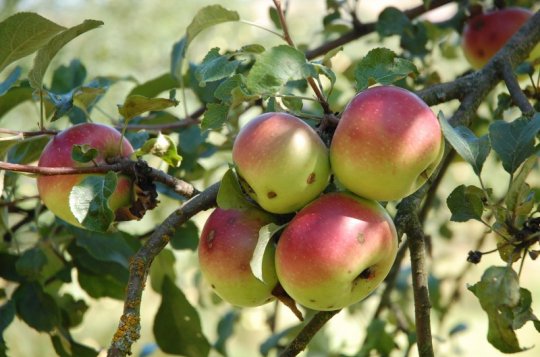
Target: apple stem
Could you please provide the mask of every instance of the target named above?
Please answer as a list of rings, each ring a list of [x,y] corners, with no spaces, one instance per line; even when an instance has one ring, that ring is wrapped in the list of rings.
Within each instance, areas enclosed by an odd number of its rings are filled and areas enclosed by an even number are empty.
[[[294,299],[284,290],[282,286],[278,283],[274,288],[272,291],[272,295],[275,297],[292,311],[295,316],[301,321],[304,321],[303,315],[296,305],[296,303]]]

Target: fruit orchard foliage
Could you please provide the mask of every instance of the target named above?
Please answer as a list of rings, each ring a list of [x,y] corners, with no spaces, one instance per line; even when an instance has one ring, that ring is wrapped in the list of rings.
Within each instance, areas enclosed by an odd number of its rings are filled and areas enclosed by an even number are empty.
[[[282,44],[246,43],[242,48],[209,48],[202,61],[192,61],[189,49],[202,31],[222,23],[243,21],[237,12],[215,4],[199,10],[177,43],[171,44],[170,67],[152,81],[134,85],[112,119],[107,121],[96,107],[120,77],[93,77],[83,57],[50,69],[57,51],[79,36],[98,27],[107,28],[101,21],[88,20],[68,29],[34,13],[18,13],[0,22],[0,120],[20,103],[32,102],[41,114],[28,120],[37,123],[34,132],[1,129],[0,272],[0,357],[9,355],[10,342],[2,336],[16,318],[49,337],[58,356],[97,356],[98,350],[74,339],[71,332],[87,318],[88,300],[76,299],[65,286],[76,284],[92,299],[111,298],[125,301],[124,311],[118,311],[118,328],[107,347],[109,356],[125,356],[133,349],[149,356],[153,347],[136,345],[141,324],[152,324],[156,346],[166,353],[187,356],[228,355],[228,342],[238,334],[244,309],[236,309],[211,292],[211,284],[222,298],[238,305],[258,305],[276,297],[304,320],[285,326],[275,324],[285,312],[270,303],[261,309],[269,322],[267,339],[260,347],[260,354],[295,355],[306,348],[314,353],[357,356],[405,354],[417,345],[420,355],[433,356],[441,339],[432,339],[431,318],[441,326],[436,335],[450,341],[468,325],[448,325],[445,320],[464,293],[477,299],[476,309],[485,322],[487,341],[504,354],[524,350],[515,331],[530,323],[540,332],[540,323],[531,308],[538,297],[522,284],[521,273],[534,268],[540,249],[539,176],[540,60],[535,60],[533,49],[540,42],[540,17],[531,1],[506,1],[508,6],[522,6],[532,11],[526,30],[501,45],[503,49],[479,71],[470,70],[443,84],[441,72],[461,61],[456,46],[467,18],[494,5],[490,2],[432,0],[405,12],[389,6],[374,23],[365,23],[350,2],[326,1],[326,12],[320,14],[322,34],[320,43],[297,43],[285,24],[302,20],[286,17],[280,1],[274,1],[268,13]],[[395,121],[417,110],[432,116],[418,126],[445,136],[444,154],[440,137],[419,154],[419,172],[380,174],[380,167],[400,168],[401,154],[422,143],[421,136],[396,136],[396,125],[381,139],[373,128],[358,132],[358,141],[342,133],[354,133],[357,113],[345,113],[345,104],[354,99],[342,88],[354,88],[360,97],[381,85],[399,87],[418,96],[421,109],[411,102],[395,100],[370,110],[376,118],[380,110]],[[480,236],[470,236],[468,265],[446,277],[435,274],[437,264],[426,253],[456,239],[448,222],[442,222],[433,235],[423,230],[428,213],[445,217],[454,222],[480,222],[486,229]],[[351,341],[357,350],[345,353],[326,343],[310,343],[316,333],[336,313],[347,314],[364,328],[363,341]],[[167,197],[180,202],[171,215],[137,237],[115,221],[126,197],[132,200],[130,220],[141,217]],[[239,134],[242,121],[265,112],[281,112],[277,117],[297,117],[295,125],[256,134]],[[104,144],[107,135],[96,129],[84,134],[93,140],[65,142],[60,151],[47,149],[77,125],[91,121],[108,125],[106,131],[130,143]],[[188,287],[177,285],[174,250],[196,250],[199,244],[200,268]],[[143,288],[155,290],[162,298],[153,321],[140,321]],[[465,162],[476,176],[475,182],[456,182],[449,194],[442,192],[440,183]],[[448,20],[434,23],[418,17],[429,9],[454,2],[458,11]],[[354,41],[362,41],[369,50],[353,56],[347,69],[333,67],[333,60]],[[220,181],[206,186],[204,159],[233,158],[220,164],[225,173]],[[358,241],[366,243],[374,236],[383,237],[364,260],[369,266],[352,266]],[[374,234],[362,224],[349,227],[357,239],[340,242],[351,235],[338,234],[352,217],[385,225]],[[370,161],[370,179],[360,189],[355,186],[356,158]],[[274,146],[269,138],[280,130],[285,134],[305,130],[309,133],[288,141],[289,150]],[[218,205],[202,233],[190,218]],[[376,285],[360,288],[381,267],[387,280],[362,302]],[[28,194],[24,173],[36,175],[42,200]],[[200,317],[206,310],[219,315],[217,326],[207,327]],[[182,111],[188,94],[193,94],[199,108],[188,115]],[[118,200],[109,197],[128,180],[134,185]],[[463,280],[469,269],[485,272],[479,282]],[[488,174],[506,178],[491,188],[484,165],[493,164]],[[17,61],[32,54],[35,59],[30,69],[19,67]],[[318,236],[309,240],[307,232],[324,233],[338,243],[332,244]],[[501,258],[492,267],[481,258],[491,252]],[[372,199],[387,200],[379,203],[343,193],[346,188]],[[427,106],[448,103],[434,118]],[[325,159],[330,149],[331,164],[340,166],[334,175]],[[311,193],[298,194],[314,182],[322,182]],[[472,43],[463,52],[486,54]],[[390,51],[387,39],[399,39],[399,46]],[[247,146],[232,151],[236,137]],[[302,247],[305,263],[293,252]],[[268,157],[259,150],[270,141]],[[270,288],[278,278],[285,289]],[[400,191],[388,198],[379,192]],[[122,152],[127,158],[114,157],[110,152]],[[52,81],[44,80],[46,71],[52,72]],[[325,265],[316,260],[333,256]],[[281,198],[276,207],[266,202]],[[323,191],[322,197],[302,208]],[[366,42],[363,35],[376,33]],[[506,40],[510,34],[492,37]],[[222,141],[211,139],[218,132]],[[215,327],[215,335],[204,334]]]

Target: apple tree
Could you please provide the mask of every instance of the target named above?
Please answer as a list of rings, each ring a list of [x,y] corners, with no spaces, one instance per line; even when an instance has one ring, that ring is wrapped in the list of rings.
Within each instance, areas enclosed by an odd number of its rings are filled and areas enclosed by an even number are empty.
[[[18,321],[50,338],[50,347],[61,357],[177,354],[183,356],[236,355],[292,356],[449,355],[448,346],[470,327],[468,318],[481,320],[483,340],[474,342],[500,354],[540,350],[522,342],[521,328],[527,326],[538,341],[540,322],[532,308],[539,306],[540,292],[530,279],[540,252],[540,10],[535,0],[483,1],[426,0],[403,11],[391,5],[380,12],[375,22],[366,21],[357,1],[326,0],[324,13],[309,13],[319,19],[310,41],[298,41],[291,24],[304,21],[290,10],[302,2],[258,0],[256,5],[267,9],[268,23],[258,23],[223,4],[200,6],[165,56],[171,60],[158,77],[144,82],[135,77],[95,76],[83,57],[58,66],[57,53],[99,28],[106,34],[108,25],[99,19],[89,19],[69,28],[35,12],[17,12],[0,20],[0,356],[10,356],[16,343],[5,334]],[[239,47],[210,47],[198,60],[193,48],[207,31],[218,30],[225,22],[238,32],[247,24],[268,33],[272,40],[248,42]],[[123,302],[112,321],[92,321],[113,331],[105,340],[76,334],[76,328],[93,319],[89,307],[107,299]],[[257,311],[265,335],[254,344],[244,318]],[[159,301],[151,320],[142,317],[151,292]],[[450,323],[450,316],[464,303],[471,315]],[[22,106],[33,107],[32,118],[19,118]],[[106,97],[123,98],[110,107]],[[359,333],[339,337],[348,327]],[[118,82],[126,82],[130,90],[118,89]],[[446,10],[442,19],[433,13]]]

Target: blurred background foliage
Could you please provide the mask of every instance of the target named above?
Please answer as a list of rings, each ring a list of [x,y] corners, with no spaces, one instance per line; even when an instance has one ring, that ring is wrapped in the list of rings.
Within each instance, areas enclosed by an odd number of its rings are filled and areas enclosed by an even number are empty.
[[[51,83],[55,68],[78,64],[72,60],[80,60],[86,71],[88,80],[100,76],[116,79],[91,117],[98,122],[112,123],[118,119],[117,108],[134,87],[170,71],[172,45],[182,37],[196,10],[216,2],[211,0],[118,1],[96,0],[0,0],[0,21],[18,11],[32,11],[67,27],[92,19],[104,21],[103,26],[80,37],[64,48],[54,59],[44,83]],[[429,213],[425,230],[430,238],[429,264],[436,356],[497,356],[502,354],[486,342],[487,320],[476,298],[465,287],[477,282],[488,265],[502,265],[497,254],[485,256],[481,264],[467,267],[467,252],[476,249],[477,242],[485,235],[485,227],[479,222],[449,223],[450,213],[445,202],[452,189],[461,184],[477,185],[477,179],[469,165],[455,158],[439,189],[433,208]],[[153,332],[153,320],[160,303],[159,287],[165,275],[172,278],[199,312],[204,333],[210,341],[225,343],[229,357],[258,356],[261,346],[270,346],[280,339],[266,340],[273,332],[294,333],[297,322],[292,314],[283,307],[270,304],[259,308],[235,309],[220,301],[200,279],[195,248],[198,231],[209,212],[204,212],[195,217],[194,224],[186,225],[169,247],[159,255],[153,266],[149,285],[143,294],[141,339],[134,347],[134,356],[167,356],[156,347]],[[396,320],[409,325],[414,322],[410,268],[405,263],[400,273],[392,300],[396,306],[380,320],[369,326],[380,292],[334,317],[314,339],[306,356],[352,355],[358,351],[369,327],[375,344],[393,338],[401,349],[394,355],[402,355],[408,344],[407,336],[395,333]],[[63,289],[89,305],[83,321],[71,332],[77,341],[98,349],[109,345],[122,309],[122,301],[108,297],[93,298],[75,282],[64,285]],[[188,58],[197,64],[213,46],[232,51],[248,44],[259,43],[268,48],[282,43],[281,39],[259,28],[243,23],[225,23],[203,32],[189,49]],[[334,109],[340,111],[355,92],[350,76],[351,66],[372,48],[384,46],[401,53],[398,36],[381,37],[375,32],[348,45],[333,58],[332,66],[338,77],[332,103]],[[434,82],[451,80],[469,68],[459,47],[459,33],[449,30],[427,47],[430,55],[413,59],[425,76]],[[310,48],[332,36],[323,30],[322,18],[327,11],[325,1],[293,0],[288,2],[288,18],[291,32],[297,44]],[[16,319],[4,334],[11,357],[54,356],[55,352],[48,336],[37,332]],[[269,13],[272,1],[229,0],[220,5],[239,12],[241,19],[274,29]],[[119,229],[135,236],[148,232],[180,204],[174,198],[160,195],[160,206],[139,222],[121,224]],[[198,162],[204,170],[193,183],[200,189],[220,179],[230,161],[230,152],[226,149]],[[34,130],[39,119],[38,106],[28,101],[2,118],[2,127],[20,130]],[[363,22],[375,21],[381,10],[390,5],[405,9],[419,5],[421,1],[385,1],[359,1],[357,13]],[[491,154],[484,170],[485,183],[498,194],[505,192],[508,176]],[[527,261],[520,283],[533,293],[533,311],[540,311],[540,288],[532,261]],[[519,356],[539,356],[538,335],[530,324],[517,332],[522,346],[533,347]],[[181,118],[187,105],[189,113],[198,108],[197,98],[188,91],[188,101],[168,111]],[[195,127],[176,138],[186,148],[202,139]],[[489,121],[497,104],[496,92],[478,112]],[[15,238],[22,248],[35,244],[36,233],[22,232]],[[456,9],[453,4],[428,15],[432,21],[443,20]],[[36,195],[34,178],[23,178],[20,188],[27,195]],[[205,140],[219,146],[225,139],[223,132],[211,132]],[[449,103],[432,109],[451,113],[457,103]],[[30,57],[16,63],[27,72],[33,62]],[[51,125],[55,128],[63,128],[70,124],[65,116]],[[538,173],[530,177],[530,185],[538,190],[540,178]],[[258,112],[250,110],[240,116],[241,122],[255,116]],[[459,294],[459,302],[447,305],[456,288]],[[507,110],[504,115],[511,118],[518,116],[516,110]],[[488,234],[485,247],[492,248],[494,239]],[[139,243],[132,237],[133,243],[127,249],[135,249]],[[163,162],[150,160],[158,169]],[[480,125],[476,131],[481,134],[486,130]],[[118,292],[120,299],[124,287],[119,286]],[[103,240],[91,236],[95,244]],[[52,215],[41,218],[52,220]]]

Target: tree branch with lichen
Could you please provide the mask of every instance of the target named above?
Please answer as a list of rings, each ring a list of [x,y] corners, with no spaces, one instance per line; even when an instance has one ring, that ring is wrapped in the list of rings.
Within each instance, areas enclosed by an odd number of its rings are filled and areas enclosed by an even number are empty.
[[[130,261],[130,273],[124,303],[124,310],[107,355],[109,357],[125,356],[131,354],[131,345],[140,338],[140,310],[142,295],[148,274],[153,260],[163,249],[168,243],[171,236],[177,228],[186,222],[197,213],[214,207],[220,183],[216,183],[186,202],[179,208],[169,215],[152,234],[143,246]]]

